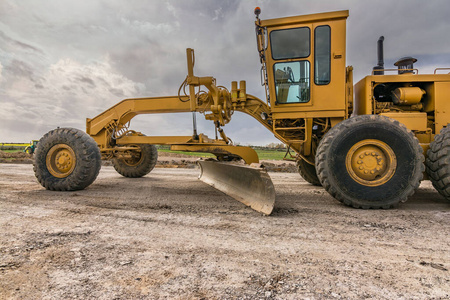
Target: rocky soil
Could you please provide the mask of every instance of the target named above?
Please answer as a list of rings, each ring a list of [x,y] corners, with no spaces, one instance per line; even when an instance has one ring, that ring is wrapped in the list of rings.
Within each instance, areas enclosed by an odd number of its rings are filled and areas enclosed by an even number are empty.
[[[450,299],[450,203],[439,195],[427,181],[423,182],[415,195],[394,210],[358,210],[344,206],[326,193],[322,188],[309,185],[296,173],[270,172],[278,195],[272,216],[263,216],[202,182],[197,179],[199,171],[195,168],[157,168],[143,178],[129,179],[118,175],[111,166],[103,166],[98,179],[86,190],[73,192],[53,192],[45,190],[36,181],[30,164],[2,164],[0,169],[0,299],[366,299]]]

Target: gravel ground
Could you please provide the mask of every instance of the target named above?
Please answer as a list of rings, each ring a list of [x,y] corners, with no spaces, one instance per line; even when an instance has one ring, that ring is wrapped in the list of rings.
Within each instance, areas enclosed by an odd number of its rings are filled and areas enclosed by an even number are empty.
[[[272,216],[263,216],[198,180],[199,169],[158,168],[143,178],[131,179],[120,177],[111,166],[103,166],[98,179],[86,190],[74,192],[53,192],[45,190],[36,181],[30,164],[0,164],[0,299],[285,299],[450,299],[450,203],[438,195],[427,180],[422,183],[417,193],[407,202],[392,210],[357,210],[343,206],[326,193],[323,188],[309,185],[295,173],[270,173],[277,192],[276,205]]]

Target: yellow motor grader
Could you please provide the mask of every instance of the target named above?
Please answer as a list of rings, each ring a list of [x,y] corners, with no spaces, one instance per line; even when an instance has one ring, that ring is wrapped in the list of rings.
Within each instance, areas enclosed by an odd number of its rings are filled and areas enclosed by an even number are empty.
[[[64,191],[84,189],[95,180],[99,172],[102,159],[110,159],[117,172],[126,177],[142,177],[153,169],[157,160],[156,145],[170,145],[172,150],[204,152],[215,154],[217,161],[199,161],[202,173],[200,179],[262,213],[271,214],[275,200],[275,190],[268,174],[259,164],[257,153],[249,147],[234,146],[223,130],[236,110],[245,113],[256,119],[287,146],[290,158],[296,160],[300,175],[311,184],[322,185],[333,197],[347,205],[358,208],[389,208],[407,199],[418,187],[424,175],[430,178],[437,191],[450,200],[450,163],[447,152],[450,147],[450,130],[447,125],[450,108],[450,74],[443,74],[446,69],[436,69],[435,74],[421,75],[413,65],[415,58],[407,57],[396,62],[397,69],[384,69],[382,39],[378,40],[378,63],[371,74],[353,86],[353,68],[346,65],[346,21],[349,11],[342,11],[264,20],[259,19],[260,9],[256,8],[255,22],[258,54],[261,62],[261,79],[267,98],[262,100],[247,93],[245,81],[232,81],[230,89],[217,85],[214,77],[199,77],[194,75],[194,49],[187,49],[187,76],[175,96],[148,98],[126,99],[86,122],[86,133],[73,128],[57,128],[43,136],[36,151],[34,169],[38,181],[47,189]],[[193,136],[148,136],[130,129],[130,120],[138,114],[194,112]],[[196,131],[195,112],[203,113],[215,125],[216,137],[210,138]],[[245,164],[232,161],[240,158]]]

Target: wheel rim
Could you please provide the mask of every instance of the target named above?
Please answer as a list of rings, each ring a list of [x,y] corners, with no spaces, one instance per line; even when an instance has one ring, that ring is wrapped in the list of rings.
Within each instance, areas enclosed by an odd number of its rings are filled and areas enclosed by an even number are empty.
[[[380,186],[390,180],[394,174],[397,166],[397,161],[396,156],[392,149],[384,142],[377,140],[368,139],[356,143],[348,152],[346,158],[346,168],[351,177],[357,182],[366,186]]]
[[[132,157],[130,158],[123,159],[123,161],[126,165],[131,166],[135,166],[139,165],[142,161],[144,156],[142,155],[140,151],[132,151],[131,153]]]
[[[72,148],[65,144],[57,144],[51,148],[47,154],[46,159],[46,163],[48,171],[54,176],[58,178],[64,178],[70,175],[73,171],[75,167],[76,163],[76,157],[74,152]]]

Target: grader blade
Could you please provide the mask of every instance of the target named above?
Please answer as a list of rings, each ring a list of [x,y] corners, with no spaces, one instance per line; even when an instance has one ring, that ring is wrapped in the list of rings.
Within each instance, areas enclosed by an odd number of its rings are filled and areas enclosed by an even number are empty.
[[[275,189],[270,177],[265,170],[261,167],[256,168],[254,167],[211,161],[197,161],[201,168],[200,180],[223,192],[255,210],[264,214],[269,215],[273,209],[275,201]]]

